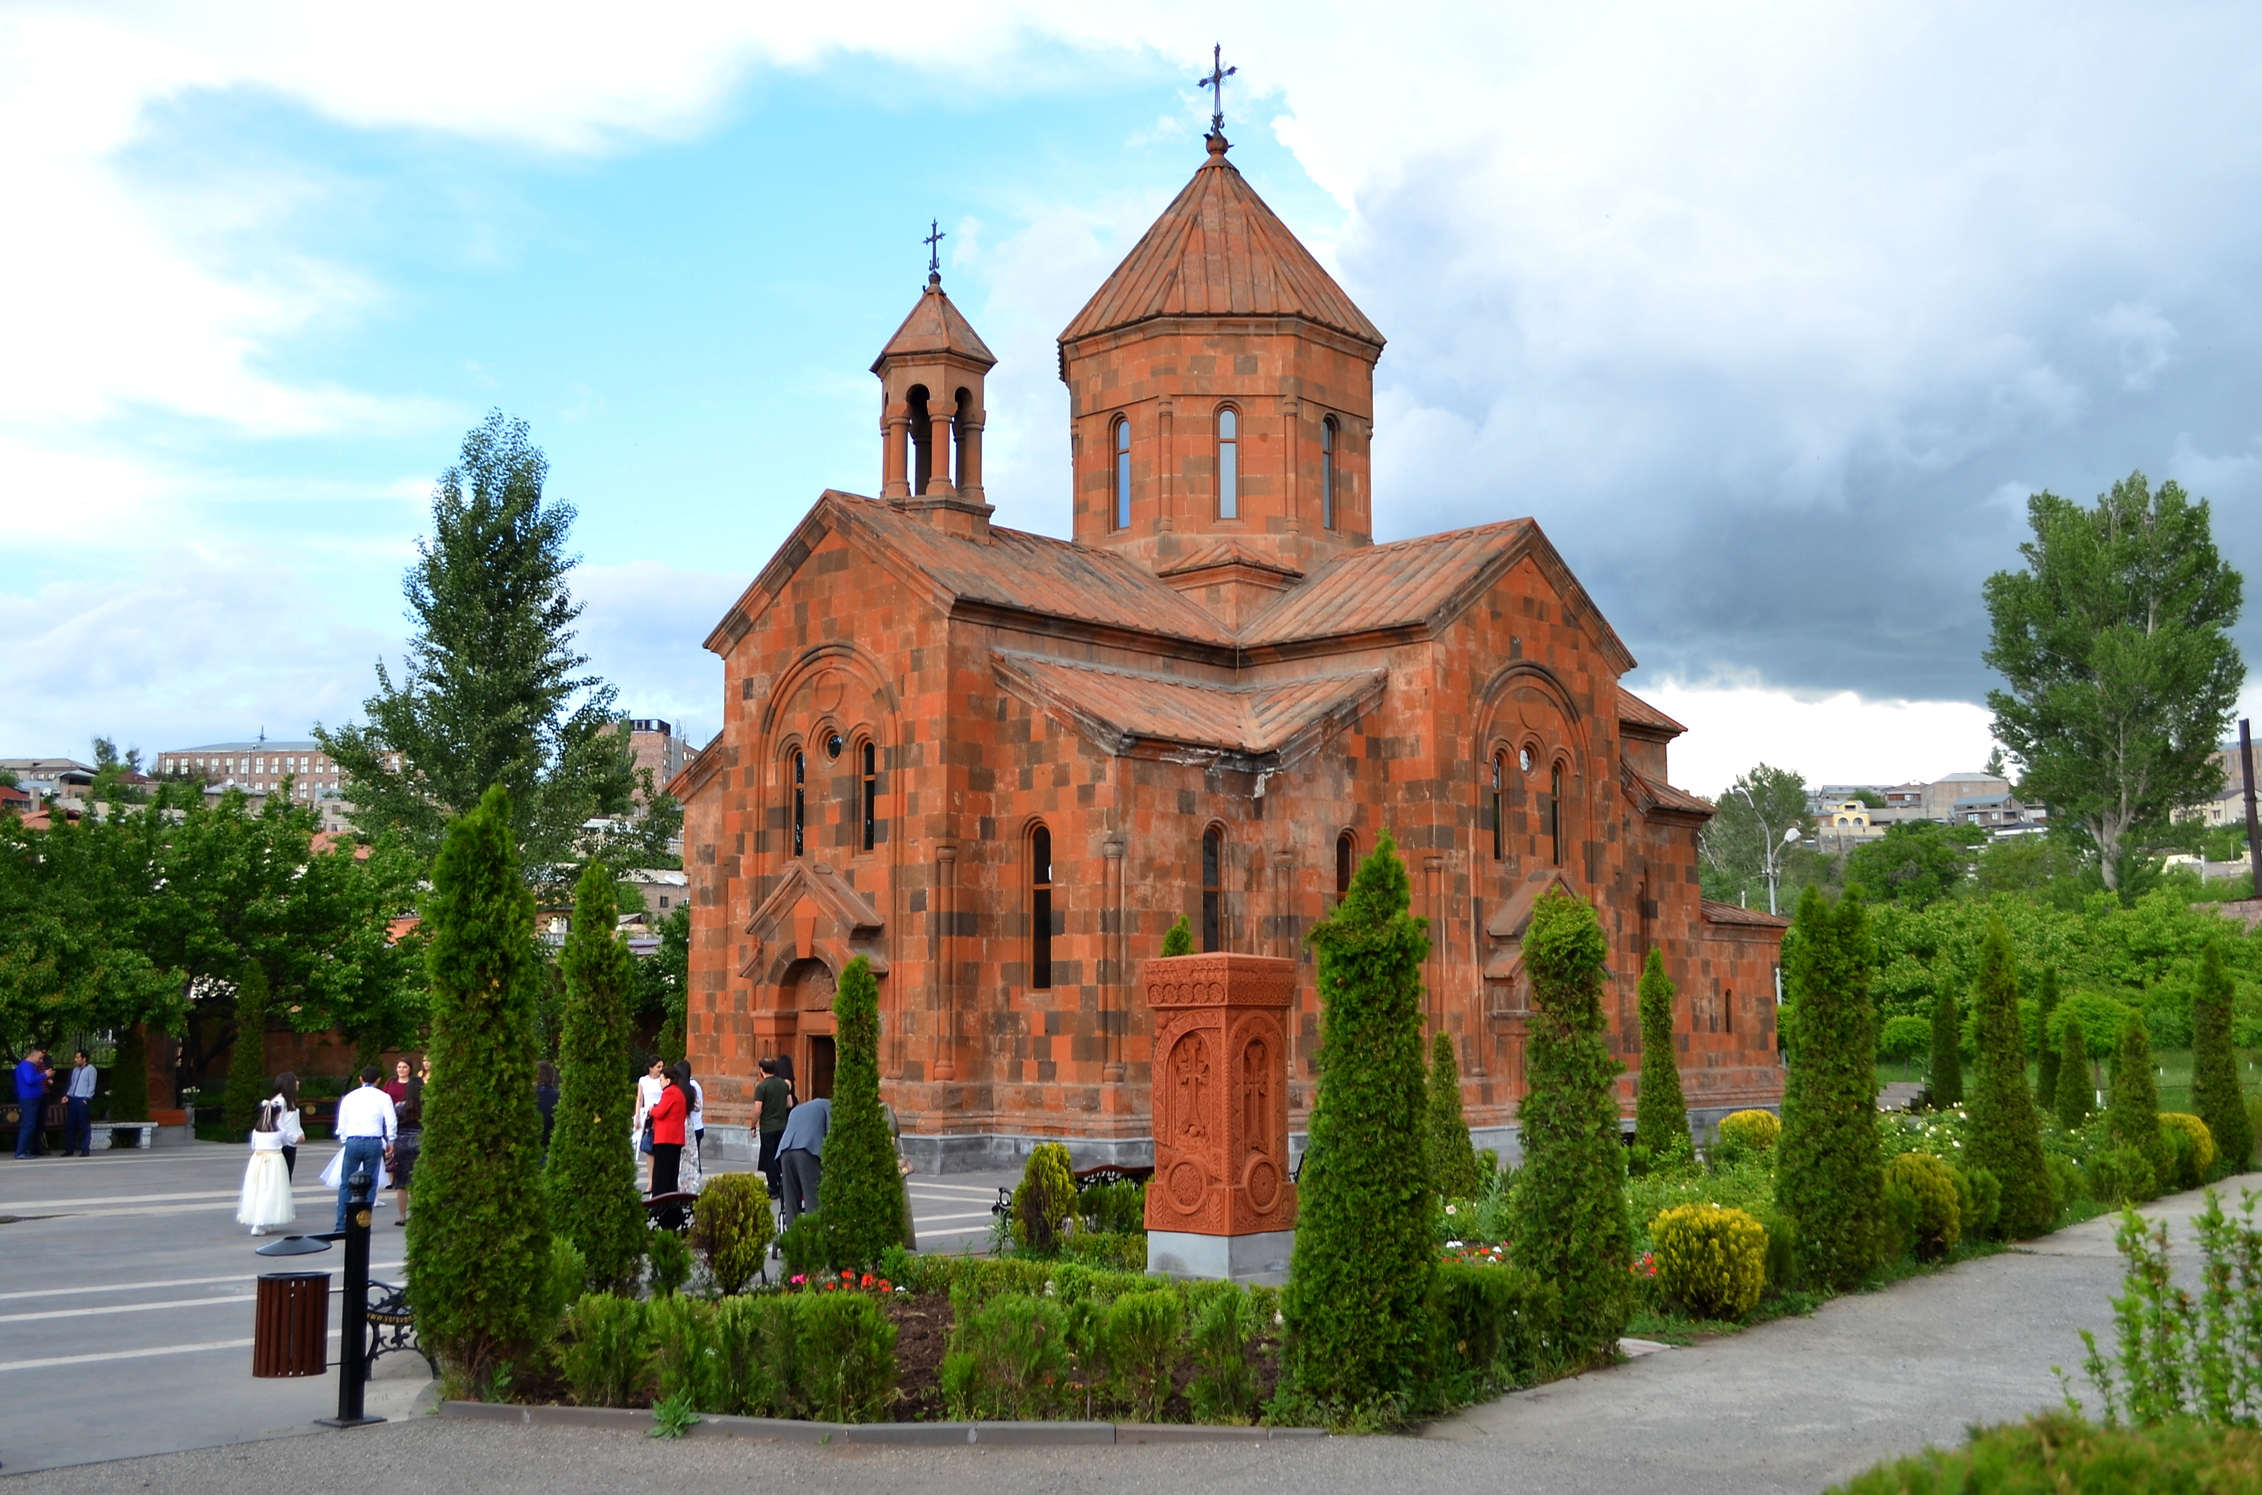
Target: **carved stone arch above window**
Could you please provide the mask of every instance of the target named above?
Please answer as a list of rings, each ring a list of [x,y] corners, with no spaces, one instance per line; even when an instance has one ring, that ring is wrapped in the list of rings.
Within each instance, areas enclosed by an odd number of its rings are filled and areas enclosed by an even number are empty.
[[[885,952],[884,918],[871,902],[826,862],[805,859],[791,862],[781,878],[755,910],[744,927],[747,940],[739,969],[740,977],[754,980],[760,989],[759,1006],[776,1006],[781,998],[786,974],[796,962],[817,959],[836,973],[859,955],[867,958],[875,975],[885,977],[889,968]]]

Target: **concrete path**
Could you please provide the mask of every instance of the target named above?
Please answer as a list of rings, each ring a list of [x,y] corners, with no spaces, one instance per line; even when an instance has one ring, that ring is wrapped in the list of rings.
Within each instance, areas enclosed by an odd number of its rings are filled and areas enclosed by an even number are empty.
[[[2121,1274],[2107,1218],[2012,1252],[1873,1294],[1837,1300],[1810,1319],[1776,1323],[1702,1346],[1654,1354],[1604,1372],[1505,1398],[1406,1438],[1345,1439],[1299,1444],[940,1450],[828,1449],[704,1440],[664,1444],[633,1434],[408,1420],[381,1427],[29,1474],[8,1488],[42,1492],[159,1488],[171,1495],[234,1495],[265,1488],[358,1495],[371,1488],[570,1495],[660,1482],[672,1491],[918,1492],[922,1495],[1113,1495],[1197,1483],[1226,1492],[1367,1495],[1376,1488],[1677,1495],[1815,1492],[1885,1457],[1959,1439],[1970,1422],[2014,1419],[2059,1401],[2052,1364],[2073,1367],[2082,1355],[2077,1330],[2106,1328]],[[2176,1221],[2179,1258],[2193,1259],[2183,1221],[2201,1205],[2197,1194],[2163,1200],[2152,1212]],[[2262,1188],[2262,1174],[2226,1186],[2234,1202],[2240,1185]],[[10,1422],[22,1408],[0,1401]],[[139,1387],[131,1407],[156,1391]]]

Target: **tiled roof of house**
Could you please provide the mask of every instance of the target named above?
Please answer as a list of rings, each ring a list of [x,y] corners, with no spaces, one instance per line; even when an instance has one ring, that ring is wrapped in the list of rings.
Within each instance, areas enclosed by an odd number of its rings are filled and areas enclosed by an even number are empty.
[[[1713,924],[1734,925],[1779,930],[1788,928],[1792,922],[1789,918],[1712,899],[1700,899],[1700,912],[1705,921]]]
[[[881,364],[890,358],[951,353],[970,359],[987,368],[995,365],[997,360],[936,282],[931,282],[875,361],[872,372],[879,373]]]
[[[1214,153],[1072,321],[1058,340],[1063,344],[1154,318],[1176,316],[1297,316],[1381,348],[1385,338],[1220,152]]]
[[[1622,779],[1643,812],[1662,811],[1710,818],[1718,812],[1713,804],[1699,797],[1639,771],[1629,761],[1621,760],[1620,769]]]
[[[1619,689],[1619,718],[1620,724],[1678,736],[1685,733],[1687,728],[1654,706],[1635,695],[1621,685]]]
[[[1346,723],[1384,686],[1387,672],[1377,669],[1293,679],[1230,684],[1191,677],[1141,672],[1017,652],[997,651],[994,656],[1002,677],[1099,735],[1237,752],[1254,756],[1295,751],[1325,735],[1329,725]]]
[[[1513,520],[1384,544],[1359,547],[1338,554],[1255,619],[1240,642],[1251,647],[1419,624],[1440,612],[1491,561],[1514,547],[1530,528],[1530,520]]]

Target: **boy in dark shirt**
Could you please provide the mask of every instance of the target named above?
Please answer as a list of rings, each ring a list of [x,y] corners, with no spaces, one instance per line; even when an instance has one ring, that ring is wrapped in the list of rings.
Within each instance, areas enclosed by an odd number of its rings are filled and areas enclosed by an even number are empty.
[[[764,1177],[773,1201],[782,1198],[782,1176],[777,1158],[779,1140],[783,1133],[793,1102],[791,1084],[778,1075],[778,1062],[770,1056],[758,1060],[758,1071],[762,1077],[755,1090],[759,1144],[759,1168]]]

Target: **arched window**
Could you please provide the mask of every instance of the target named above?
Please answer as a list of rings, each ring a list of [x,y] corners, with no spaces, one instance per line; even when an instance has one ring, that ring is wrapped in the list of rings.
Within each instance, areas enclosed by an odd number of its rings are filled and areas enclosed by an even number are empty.
[[[868,852],[875,848],[877,816],[877,749],[874,740],[866,739],[861,746],[861,847]]]
[[[1337,525],[1336,494],[1336,451],[1338,428],[1336,420],[1331,416],[1323,419],[1321,431],[1321,498],[1323,527],[1332,531]]]
[[[791,756],[792,798],[791,831],[793,856],[800,857],[804,855],[805,842],[806,784],[806,757],[804,751],[796,750]]]
[[[1113,441],[1114,527],[1118,529],[1128,528],[1131,521],[1131,429],[1128,419],[1119,417],[1113,425]]]
[[[1237,413],[1229,407],[1218,410],[1216,426],[1217,434],[1218,514],[1221,519],[1237,518],[1238,465]]]
[[[1563,862],[1562,807],[1561,803],[1563,774],[1561,764],[1551,765],[1548,797],[1545,809],[1545,820],[1551,844],[1551,863],[1560,867]]]
[[[1505,796],[1506,752],[1496,752],[1491,762],[1491,813],[1492,855],[1496,861],[1505,860]]]
[[[1040,824],[1030,833],[1030,968],[1029,985],[1032,990],[1050,990],[1052,983],[1052,961],[1051,957],[1053,926],[1052,888],[1052,850],[1049,829]]]
[[[1348,895],[1355,870],[1356,854],[1355,836],[1347,830],[1340,833],[1336,845],[1336,892],[1339,901]]]
[[[1734,1030],[1734,998],[1732,988],[1724,988],[1720,1004],[1721,1012],[1721,1032],[1733,1034]]]
[[[1204,834],[1202,844],[1202,950],[1207,953],[1222,949],[1221,927],[1222,861],[1222,829],[1212,826]]]

